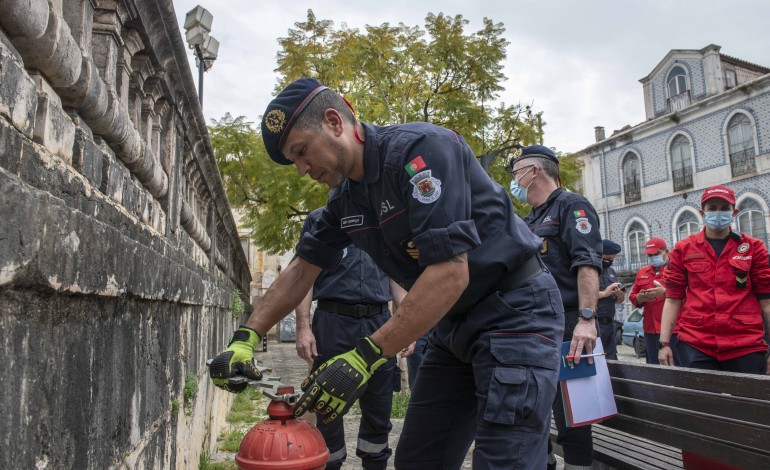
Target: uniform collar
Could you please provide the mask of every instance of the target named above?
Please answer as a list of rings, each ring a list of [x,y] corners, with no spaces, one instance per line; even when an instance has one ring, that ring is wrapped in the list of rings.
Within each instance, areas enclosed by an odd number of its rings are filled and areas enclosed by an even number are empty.
[[[741,242],[742,238],[741,234],[736,232],[731,229],[729,234],[727,240],[731,239],[737,243]],[[705,228],[695,236],[698,243],[704,244],[708,243],[705,236]]]
[[[378,152],[376,127],[363,123],[362,124],[365,130],[364,155],[364,181],[367,185],[375,182],[379,179],[380,173],[380,157]]]
[[[377,181],[379,177],[380,173],[379,157],[376,142],[377,137],[375,127],[365,123],[361,123],[365,130],[363,159],[364,171],[364,176],[362,182],[357,182],[347,178],[342,184],[340,188],[341,192],[348,193],[355,188],[366,195],[368,185]]]
[[[552,192],[544,203],[537,207],[532,209],[534,213],[538,215],[543,214],[559,195],[563,192],[563,188],[558,188]]]

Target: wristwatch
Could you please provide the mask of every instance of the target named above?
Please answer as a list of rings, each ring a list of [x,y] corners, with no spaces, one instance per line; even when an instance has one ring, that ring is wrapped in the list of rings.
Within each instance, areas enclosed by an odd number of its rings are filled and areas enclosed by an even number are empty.
[[[583,308],[579,310],[578,314],[580,319],[587,320],[592,320],[595,316],[595,312],[593,309],[589,308]]]
[[[670,347],[670,342],[668,341],[658,341],[657,344],[657,349],[659,350],[663,348],[664,347]]]

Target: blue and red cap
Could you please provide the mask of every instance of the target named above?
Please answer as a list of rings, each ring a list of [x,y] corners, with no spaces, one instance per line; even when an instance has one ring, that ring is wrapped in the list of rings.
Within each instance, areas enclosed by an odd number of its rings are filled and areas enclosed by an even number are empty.
[[[323,91],[329,89],[314,78],[302,78],[293,82],[283,89],[269,104],[263,116],[261,127],[263,141],[268,154],[273,161],[283,165],[289,165],[293,163],[283,155],[282,149],[286,139],[298,118],[308,105]]]

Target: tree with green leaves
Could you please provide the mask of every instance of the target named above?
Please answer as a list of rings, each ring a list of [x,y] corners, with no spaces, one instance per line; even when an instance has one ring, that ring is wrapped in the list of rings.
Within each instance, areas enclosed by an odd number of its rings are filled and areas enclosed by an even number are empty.
[[[502,71],[508,42],[503,36],[503,24],[484,18],[481,30],[469,33],[465,30],[469,22],[460,15],[427,14],[425,27],[383,24],[376,26],[366,26],[363,32],[344,24],[336,30],[332,21],[318,18],[308,9],[306,21],[296,22],[286,37],[281,38],[276,70],[280,76],[275,93],[299,77],[314,77],[342,94],[355,106],[358,119],[381,126],[422,120],[453,129],[462,134],[492,178],[507,187],[511,179],[506,166],[510,156],[517,147],[540,142],[542,138],[542,113],[534,113],[530,106],[497,102],[506,78]],[[211,126],[212,141],[232,205],[244,209],[246,225],[254,230],[256,244],[268,252],[278,252],[291,248],[296,241],[305,215],[325,203],[327,192],[325,187],[308,178],[298,178],[294,166],[284,167],[273,164],[266,155],[259,135],[243,117],[234,118],[228,115]],[[562,178],[568,187],[573,175],[568,170]]]
[[[218,166],[223,178],[228,198],[232,206],[242,210],[244,225],[252,230],[254,243],[268,253],[275,254],[291,250],[297,242],[304,218],[310,211],[325,204],[328,197],[328,187],[307,178],[299,178],[294,166],[276,165],[267,155],[261,136],[243,116],[236,118],[227,113],[222,119],[212,121],[209,131]]]

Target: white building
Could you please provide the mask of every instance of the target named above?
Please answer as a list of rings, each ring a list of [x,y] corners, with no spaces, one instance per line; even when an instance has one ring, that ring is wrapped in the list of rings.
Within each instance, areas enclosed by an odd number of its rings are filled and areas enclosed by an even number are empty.
[[[642,78],[646,115],[646,121],[632,127],[627,126],[607,137],[602,127],[595,127],[596,143],[580,151],[578,155],[584,163],[583,178],[585,196],[594,204],[601,220],[602,235],[622,244],[624,258],[616,261],[617,270],[635,270],[647,263],[643,251],[646,240],[652,237],[664,238],[671,249],[675,242],[701,229],[703,221],[699,214],[701,193],[709,186],[724,184],[735,191],[740,212],[734,225],[735,229],[768,242],[767,229],[770,221],[770,69],[721,54],[719,45],[710,45],[700,50],[671,50],[647,77]]]

